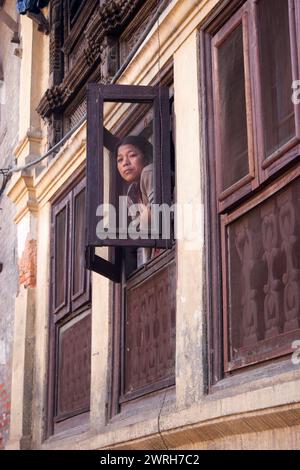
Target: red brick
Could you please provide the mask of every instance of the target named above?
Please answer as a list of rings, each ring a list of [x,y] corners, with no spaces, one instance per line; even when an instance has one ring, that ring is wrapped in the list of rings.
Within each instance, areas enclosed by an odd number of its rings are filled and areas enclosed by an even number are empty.
[[[32,288],[36,286],[36,277],[37,255],[37,245],[36,240],[27,240],[25,246],[23,253],[19,261],[19,281],[20,285],[24,284],[27,287],[32,287]]]

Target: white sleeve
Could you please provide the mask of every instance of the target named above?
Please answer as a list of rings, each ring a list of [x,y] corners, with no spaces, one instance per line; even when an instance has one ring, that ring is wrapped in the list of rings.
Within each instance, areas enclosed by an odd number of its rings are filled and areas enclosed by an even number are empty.
[[[154,201],[153,175],[153,164],[148,164],[142,171],[140,181],[140,186],[143,202],[145,205],[152,204]]]

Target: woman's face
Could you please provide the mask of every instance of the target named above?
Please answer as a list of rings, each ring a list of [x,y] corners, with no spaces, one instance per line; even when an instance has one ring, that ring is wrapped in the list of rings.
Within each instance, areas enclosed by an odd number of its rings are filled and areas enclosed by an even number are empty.
[[[121,176],[126,182],[130,183],[139,181],[141,173],[145,165],[145,161],[143,153],[135,146],[131,144],[125,144],[118,147],[117,160],[117,164],[118,170]]]

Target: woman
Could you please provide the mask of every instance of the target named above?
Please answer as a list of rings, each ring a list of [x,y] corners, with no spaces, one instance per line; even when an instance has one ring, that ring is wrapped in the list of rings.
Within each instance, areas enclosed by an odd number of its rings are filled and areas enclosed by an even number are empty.
[[[133,205],[139,204],[140,214],[138,217],[132,217],[137,223],[137,227],[141,230],[147,230],[151,220],[151,205],[154,201],[153,176],[153,154],[152,145],[144,137],[138,136],[127,136],[118,143],[115,149],[115,153],[117,161],[117,167],[120,175],[129,185],[127,192],[127,207],[129,208]],[[138,249],[138,267],[143,264],[151,258],[151,248]]]
[[[153,157],[152,146],[144,137],[138,136],[127,136],[118,143],[115,150],[117,161],[117,168],[122,178],[130,185],[127,192],[127,196],[129,197],[129,206],[133,203],[142,203],[146,206],[154,202],[153,199],[153,165],[152,161]]]

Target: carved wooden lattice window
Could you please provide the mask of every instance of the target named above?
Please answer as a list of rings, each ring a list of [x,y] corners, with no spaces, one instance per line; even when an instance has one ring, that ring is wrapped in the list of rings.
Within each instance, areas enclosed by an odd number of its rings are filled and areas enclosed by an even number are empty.
[[[212,341],[215,349],[223,336],[223,353],[210,355],[214,373],[214,381],[225,373],[290,353],[292,349],[292,341],[300,335],[300,281],[299,272],[300,228],[297,207],[299,199],[300,108],[292,102],[292,82],[299,77],[299,2],[292,0],[248,0],[232,15],[223,11],[206,29],[206,45],[204,58],[211,73],[206,76],[207,104],[213,118],[208,127],[210,156],[209,165],[211,176],[216,175],[211,187],[212,257],[211,283],[215,286],[220,277],[219,253],[222,265],[222,292],[218,299],[216,292],[212,300],[212,308],[215,314],[211,323]],[[222,323],[216,313],[222,305]],[[219,239],[220,251],[216,248]],[[223,365],[220,360],[223,354]]]
[[[68,0],[52,0],[49,4],[50,42],[50,67],[49,87],[42,98],[37,109],[38,113],[49,121],[49,146],[53,145],[86,115],[86,86],[87,82],[109,83],[144,31],[160,4],[157,0]]]
[[[90,357],[91,353],[90,274],[85,268],[84,256],[85,214],[85,179],[78,183],[62,198],[53,204],[52,210],[51,241],[51,288],[50,321],[51,328],[50,339],[49,388],[49,433],[60,429],[67,424],[69,418],[82,415],[89,410],[90,396]]]

